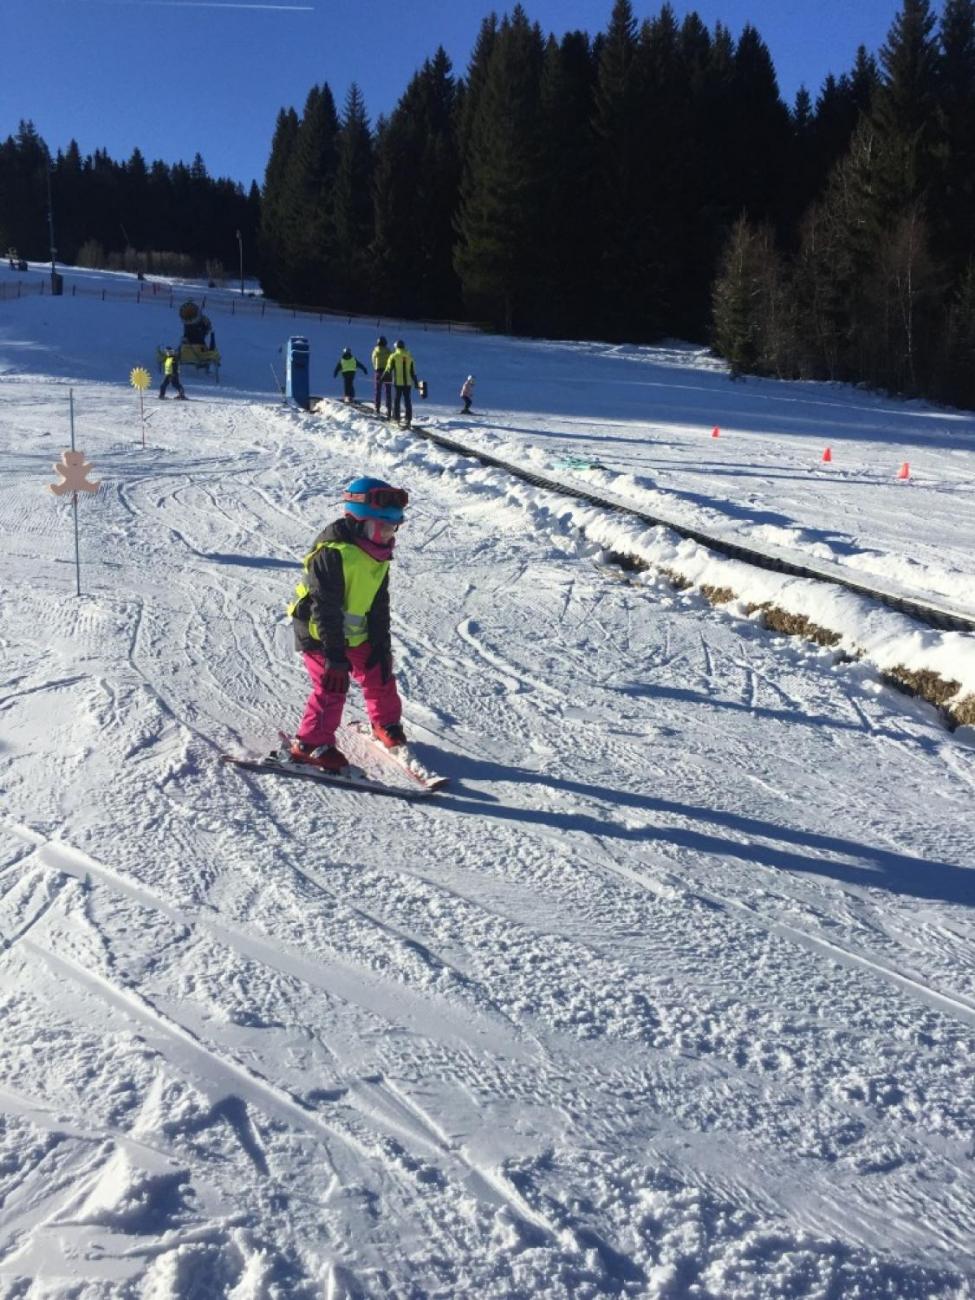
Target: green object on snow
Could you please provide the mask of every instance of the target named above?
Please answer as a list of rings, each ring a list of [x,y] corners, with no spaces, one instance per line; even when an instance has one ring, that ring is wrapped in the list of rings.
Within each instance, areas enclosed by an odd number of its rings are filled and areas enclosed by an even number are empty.
[[[578,456],[568,456],[559,461],[555,462],[552,468],[577,470],[604,469],[605,467],[601,462],[584,457]]]

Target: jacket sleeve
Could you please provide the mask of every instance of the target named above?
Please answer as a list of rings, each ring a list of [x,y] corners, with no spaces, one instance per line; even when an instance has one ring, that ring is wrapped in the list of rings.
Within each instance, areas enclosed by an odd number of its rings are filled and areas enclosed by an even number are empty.
[[[391,652],[390,602],[389,593],[389,578],[387,573],[378,591],[367,618],[368,641],[373,650],[377,649],[385,655]]]
[[[333,371],[333,377],[335,377],[339,374],[341,366],[341,362],[337,362],[335,367]]]
[[[368,370],[366,366],[362,362],[357,360],[357,364],[358,368],[362,371],[362,373],[368,376]]]
[[[327,658],[340,661],[346,661],[344,618],[344,604],[345,584],[341,553],[325,545],[316,555],[311,564],[308,576],[308,583],[312,614],[317,626],[324,652]]]

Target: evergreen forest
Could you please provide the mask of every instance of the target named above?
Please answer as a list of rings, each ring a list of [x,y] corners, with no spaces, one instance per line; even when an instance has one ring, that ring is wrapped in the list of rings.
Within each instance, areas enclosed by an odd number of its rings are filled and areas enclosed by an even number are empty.
[[[137,148],[127,162],[114,162],[102,149],[83,158],[75,140],[54,157],[30,121],[22,121],[17,134],[0,143],[0,255],[13,248],[23,258],[40,261],[50,258],[49,198],[53,209],[53,232],[58,261],[66,264],[175,272],[186,269],[197,275],[220,264],[233,276],[238,266],[238,229],[246,246],[254,248],[260,221],[260,191],[255,183],[247,195],[236,181],[210,178],[199,153],[190,164],[148,163]]]
[[[639,21],[629,0],[615,0],[604,32],[546,35],[521,6],[484,18],[465,73],[458,76],[441,47],[418,69],[393,110],[373,123],[355,83],[339,107],[327,83],[310,88],[301,109],[283,106],[276,118],[262,190],[209,179],[199,156],[191,167],[80,157],[76,145],[52,162],[28,123],[0,148],[0,235],[27,256],[44,257],[46,197],[36,179],[47,167],[72,223],[57,234],[63,258],[92,238],[108,249],[168,247],[233,266],[235,229],[258,251],[263,291],[287,303],[398,318],[465,319],[511,333],[641,343],[672,337],[710,343],[737,374],[844,380],[975,408],[975,0],[903,0],[880,51],[857,50],[848,70],[827,77],[815,97],[802,87],[791,105],[783,102],[769,51],[755,26],[708,28],[695,12],[679,21],[670,5]]]

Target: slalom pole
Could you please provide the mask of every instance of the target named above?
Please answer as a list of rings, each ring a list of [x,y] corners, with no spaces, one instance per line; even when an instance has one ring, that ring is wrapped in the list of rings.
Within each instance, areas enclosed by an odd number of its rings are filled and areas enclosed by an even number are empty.
[[[78,494],[76,489],[72,494],[72,504],[73,510],[76,568],[76,596],[81,597],[80,566],[80,551],[78,501]],[[75,452],[75,429],[73,399],[73,388],[69,388],[69,407],[70,429],[71,451]]]
[[[130,373],[130,384],[138,390],[140,399],[140,419],[142,438],[142,448],[146,449],[146,418],[144,408],[144,394],[151,381],[150,373],[143,367],[134,367]]]

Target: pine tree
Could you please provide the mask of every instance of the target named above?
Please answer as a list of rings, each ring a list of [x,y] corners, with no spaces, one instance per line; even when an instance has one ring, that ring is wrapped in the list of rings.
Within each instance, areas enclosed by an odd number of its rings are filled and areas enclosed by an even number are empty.
[[[873,272],[884,232],[872,200],[879,148],[875,128],[865,116],[856,129],[849,152],[833,170],[824,195],[805,218],[796,278],[800,319],[812,376],[834,379],[866,378],[864,344],[870,324],[866,285]]]
[[[717,259],[726,228],[724,211],[716,201],[716,168],[721,167],[720,151],[714,147],[714,122],[721,119],[720,95],[727,92],[727,84],[719,89],[716,82],[711,36],[697,14],[692,11],[682,22],[679,35],[679,57],[687,98],[685,110],[688,124],[684,133],[682,230],[678,260],[682,279],[681,291],[676,304],[678,314],[674,329],[681,337],[703,340],[710,333],[712,308],[712,284],[717,268]],[[730,81],[730,56],[725,73]],[[716,93],[720,106],[714,107]]]
[[[938,353],[934,392],[941,400],[970,409],[975,408],[975,366],[971,363],[975,353],[975,260],[968,264],[960,279],[959,286],[948,306],[943,337],[943,344]]]
[[[499,26],[488,62],[485,82],[477,98],[461,188],[455,263],[466,301],[477,312],[482,310],[507,331],[531,327],[532,306],[537,296],[539,224],[538,92],[544,49],[541,31],[530,24],[520,4]]]
[[[83,163],[78,144],[73,138],[63,153],[59,151],[52,176],[52,187],[56,209],[57,228],[56,236],[59,255],[64,262],[72,264],[86,236],[86,218],[82,178]]]
[[[797,93],[790,119],[791,141],[787,156],[782,201],[783,227],[783,244],[791,248],[798,234],[798,227],[801,217],[815,198],[824,178],[817,166],[814,148],[814,116],[811,97],[805,86],[801,85]]]
[[[169,167],[160,160],[155,160],[148,169],[147,183],[149,222],[146,244],[147,248],[156,250],[179,249],[173,225],[174,198],[172,180]]]
[[[929,209],[936,249],[956,279],[965,273],[972,253],[975,230],[975,0],[947,0],[940,25],[941,60],[938,90],[940,139],[940,165]]]
[[[596,243],[593,191],[594,159],[590,126],[595,71],[589,39],[583,32],[566,33],[560,44],[551,36],[546,45],[540,89],[539,112],[540,204],[542,238],[539,246],[538,293],[535,316],[538,329],[558,337],[574,337],[591,331],[595,283],[593,260],[587,253]]]
[[[289,301],[315,305],[328,304],[333,301],[336,275],[336,243],[333,194],[337,164],[338,118],[330,88],[324,83],[309,92],[288,162],[278,219],[282,243],[280,268],[284,291]]]
[[[599,46],[592,129],[595,147],[597,240],[594,249],[597,256],[601,305],[600,325],[610,338],[646,337],[646,315],[658,305],[648,303],[641,265],[646,232],[646,189],[644,91],[637,55],[637,26],[630,0],[615,0],[609,26]]]
[[[688,159],[691,112],[682,57],[680,31],[671,4],[665,4],[657,18],[642,25],[637,47],[638,81],[642,98],[643,191],[644,221],[640,245],[642,252],[637,260],[645,302],[644,337],[657,337],[666,333],[689,333],[700,329],[700,323],[684,310],[684,284],[690,254],[686,244],[686,220],[691,188]]]
[[[462,161],[469,157],[473,131],[479,108],[480,99],[487,81],[488,68],[498,34],[498,18],[492,11],[482,22],[469,63],[466,77],[458,89],[458,120],[457,131],[458,147]]]
[[[120,202],[119,209],[120,223],[126,246],[135,249],[143,249],[147,247],[146,237],[147,233],[146,225],[148,216],[148,168],[140,150],[136,147],[125,165],[120,180]]]
[[[816,103],[811,130],[811,147],[815,168],[824,183],[830,171],[848,149],[859,118],[859,111],[856,105],[849,76],[843,75],[838,81],[831,73],[825,79]]]
[[[902,9],[896,16],[880,55],[882,77],[872,100],[871,115],[876,130],[879,149],[876,194],[877,202],[885,211],[903,213],[928,194],[936,175],[939,62],[937,43],[934,33],[935,21],[928,0],[902,0]]]
[[[713,291],[714,347],[728,363],[733,378],[756,370],[761,352],[761,321],[762,305],[760,289],[759,240],[743,213],[732,229]]]
[[[735,208],[744,210],[755,220],[770,220],[781,225],[784,205],[781,184],[789,148],[791,130],[788,111],[780,98],[775,71],[768,48],[754,27],[746,24],[736,45],[734,58],[733,101],[736,130],[732,155],[736,178]]]
[[[372,187],[373,162],[372,141],[365,105],[357,85],[353,82],[348,92],[337,140],[337,155],[333,197],[335,242],[334,279],[337,302],[349,308],[364,303],[369,283],[370,248],[374,227]]]
[[[880,83],[880,75],[876,60],[867,50],[865,46],[861,45],[857,49],[853,69],[848,78],[850,98],[856,114],[855,126],[860,116],[870,112]]]
[[[40,260],[49,256],[49,243],[47,219],[47,175],[51,160],[47,147],[39,135],[32,121],[21,120],[16,137],[8,139],[5,149],[5,182],[0,192],[0,223],[5,227],[8,240],[21,257]]]
[[[287,253],[285,247],[285,216],[287,200],[286,183],[297,136],[299,123],[295,109],[282,109],[278,115],[265,173],[261,207],[259,242],[259,261],[263,290],[270,295],[281,296],[285,286]]]
[[[939,273],[930,255],[926,210],[936,191],[940,167],[938,130],[939,56],[929,0],[904,0],[880,53],[881,80],[873,96],[869,118],[873,133],[869,162],[859,175],[858,209],[854,215],[866,237],[865,262],[859,276],[861,319],[856,323],[857,370],[871,382],[898,391],[918,392],[925,379],[926,359],[922,343],[924,330],[931,326]]]
[[[456,88],[449,57],[441,47],[413,79],[377,138],[375,157],[375,239],[372,252],[374,295],[382,310],[399,315],[448,317],[460,311],[460,290],[452,262],[454,213],[456,209],[460,170],[456,138]]]
[[[791,291],[769,225],[753,225],[743,213],[733,226],[714,286],[713,307],[714,348],[728,361],[733,378],[748,372],[793,377],[797,372],[794,310]]]

